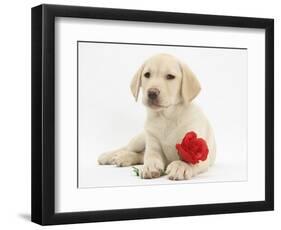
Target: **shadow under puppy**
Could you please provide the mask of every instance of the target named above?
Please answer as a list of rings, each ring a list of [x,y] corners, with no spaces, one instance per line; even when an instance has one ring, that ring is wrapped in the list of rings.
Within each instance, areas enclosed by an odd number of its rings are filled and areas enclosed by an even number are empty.
[[[133,78],[131,84],[131,91],[137,101],[140,89],[142,90],[142,101],[147,109],[147,117],[144,127],[144,131],[132,139],[126,146],[119,149],[102,154],[98,159],[99,164],[103,165],[107,164],[121,166],[128,166],[132,165],[143,164],[142,170],[140,172],[140,177],[145,179],[156,178],[161,176],[165,172],[170,180],[184,180],[189,179],[207,170],[215,161],[216,149],[214,134],[210,124],[208,120],[200,108],[191,101],[197,96],[201,89],[200,83],[188,66],[169,54],[157,54],[144,62]],[[191,164],[180,160],[176,147],[176,144],[181,142],[186,133],[192,130],[206,141],[209,151],[207,159],[196,164]]]

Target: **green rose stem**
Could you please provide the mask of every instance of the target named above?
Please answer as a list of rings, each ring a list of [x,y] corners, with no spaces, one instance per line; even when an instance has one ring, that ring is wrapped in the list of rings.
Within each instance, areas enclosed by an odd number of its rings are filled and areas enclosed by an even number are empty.
[[[140,176],[140,169],[136,167],[131,167],[133,168],[133,172],[134,172],[136,176]],[[161,172],[160,176],[161,176],[165,175],[165,171],[161,170]]]
[[[133,168],[133,172],[134,172],[136,176],[140,176],[140,173],[138,168],[136,167],[131,167]]]

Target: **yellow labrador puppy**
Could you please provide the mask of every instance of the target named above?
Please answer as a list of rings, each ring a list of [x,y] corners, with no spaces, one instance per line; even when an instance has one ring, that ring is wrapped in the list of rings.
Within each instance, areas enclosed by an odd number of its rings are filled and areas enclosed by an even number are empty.
[[[171,55],[165,54],[158,54],[147,60],[139,69],[133,78],[131,84],[131,91],[137,101],[140,89],[142,89],[143,103],[147,108],[147,118],[145,123],[144,132],[134,138],[124,147],[117,150],[105,153],[100,156],[98,160],[100,165],[111,164],[119,166],[127,166],[139,164],[143,164],[140,177],[146,179],[160,177],[165,172],[170,180],[185,180],[205,171],[212,165],[215,159],[216,151],[215,138],[211,127],[206,117],[198,106],[191,102],[198,94],[201,88],[199,82],[194,74],[187,65],[181,62]],[[193,130],[197,135],[205,140],[209,149],[209,153],[206,160],[193,165],[180,160],[175,145],[181,142],[186,133]]]

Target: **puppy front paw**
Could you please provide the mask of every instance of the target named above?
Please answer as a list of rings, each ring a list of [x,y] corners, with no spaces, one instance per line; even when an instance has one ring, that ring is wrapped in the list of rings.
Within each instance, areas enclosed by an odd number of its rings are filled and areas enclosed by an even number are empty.
[[[168,175],[168,179],[173,180],[186,180],[191,179],[193,175],[192,166],[182,161],[178,160],[179,161],[174,161],[169,164],[167,168],[165,173]]]
[[[164,169],[165,167],[163,162],[159,159],[150,159],[150,160],[145,162],[140,173],[140,177],[143,179],[148,179],[157,178],[163,175],[164,173]]]

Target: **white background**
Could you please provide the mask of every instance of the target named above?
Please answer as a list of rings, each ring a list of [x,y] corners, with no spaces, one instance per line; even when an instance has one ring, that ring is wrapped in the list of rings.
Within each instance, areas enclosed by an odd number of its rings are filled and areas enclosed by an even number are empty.
[[[37,225],[29,222],[30,208],[30,7],[41,3],[41,1],[7,1],[2,3],[1,24],[1,86],[0,94],[2,109],[0,122],[1,132],[1,169],[0,177],[2,184],[1,189],[0,204],[1,228],[6,229],[40,229]],[[48,3],[85,5],[126,8],[132,8],[156,10],[232,15],[243,16],[273,17],[277,19],[275,23],[276,32],[276,64],[280,57],[280,43],[277,38],[280,37],[279,6],[278,1],[264,1],[246,2],[242,0],[230,1],[215,0],[190,2],[182,1],[156,1],[152,2],[148,0],[118,2],[113,0],[105,2],[101,0],[94,1],[68,1],[56,0]],[[126,229],[155,228],[168,229],[176,227],[185,228],[205,229],[215,225],[217,229],[257,228],[266,228],[277,225],[280,221],[280,185],[280,169],[276,166],[276,211],[242,214],[221,215],[198,217],[189,217],[149,220],[104,223],[76,225],[67,226],[68,229],[90,229],[95,228],[106,229],[119,228]],[[276,78],[275,86],[276,90],[276,124],[276,137],[280,136],[280,99],[280,78]],[[280,162],[280,142],[276,142],[276,162]],[[280,67],[276,65],[275,76],[280,75]],[[66,226],[58,226],[54,229],[64,229]]]
[[[132,173],[132,167],[122,168],[117,168],[113,166],[101,166],[97,164],[97,158],[102,153],[126,145],[131,138],[142,131],[146,117],[146,112],[139,96],[139,103],[136,103],[130,91],[130,83],[133,76],[147,58],[158,53],[169,53],[189,65],[201,83],[202,89],[194,103],[199,104],[210,121],[215,133],[217,146],[217,153],[216,164],[207,172],[196,177],[189,181],[182,181],[181,183],[238,181],[247,180],[247,81],[248,77],[247,60],[247,50],[231,49],[188,47],[155,46],[147,45],[103,44],[97,43],[79,42],[79,49],[79,169],[79,188],[85,188],[94,187],[163,184],[176,184],[164,177],[153,180],[141,180]],[[62,84],[64,88],[66,84]]]
[[[258,57],[264,57],[264,31],[256,29],[235,29],[200,26],[174,25],[164,24],[119,22],[115,24],[109,21],[57,18],[55,27],[56,35],[55,43],[56,49],[56,67],[55,71],[56,79],[56,141],[55,158],[56,198],[55,211],[60,212],[81,211],[97,210],[131,208],[199,204],[264,200],[264,153],[259,150],[264,149],[264,59]],[[166,185],[149,187],[141,186],[119,187],[110,188],[106,187],[91,189],[77,189],[76,184],[77,153],[76,148],[77,132],[76,83],[77,79],[76,70],[76,50],[75,46],[77,40],[99,40],[104,41],[114,36],[117,41],[124,41],[124,34],[128,42],[154,43],[160,41],[165,44],[172,42],[176,44],[186,44],[198,46],[203,44],[207,46],[221,46],[248,47],[248,96],[249,100],[248,107],[248,180],[243,182],[205,183],[182,184],[182,187]],[[142,36],[149,33],[153,36]],[[151,180],[150,184],[158,181]],[[167,199],[165,194],[169,194],[169,198]],[[190,58],[190,62],[195,59]],[[103,202],[105,197],[107,202]]]

